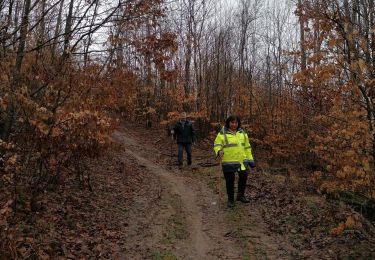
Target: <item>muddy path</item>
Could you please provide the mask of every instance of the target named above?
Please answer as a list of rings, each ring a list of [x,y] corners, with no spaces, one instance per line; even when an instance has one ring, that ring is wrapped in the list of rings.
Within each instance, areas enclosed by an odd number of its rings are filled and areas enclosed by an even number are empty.
[[[81,181],[73,174],[64,175],[65,180],[39,196],[37,211],[31,214],[28,200],[20,196],[18,214],[14,216],[16,224],[7,228],[6,251],[0,249],[0,259],[140,259],[163,260],[186,259],[200,260],[225,259],[375,259],[375,231],[374,224],[360,215],[347,205],[314,193],[299,171],[285,175],[284,171],[278,174],[271,172],[277,168],[262,168],[259,163],[257,169],[249,174],[246,195],[251,200],[249,204],[236,203],[235,209],[226,209],[225,186],[221,171],[211,152],[212,140],[202,140],[193,147],[193,166],[179,171],[176,164],[177,148],[175,143],[161,126],[150,129],[131,123],[121,124],[111,135],[114,143],[97,158],[88,159],[83,163],[86,169]],[[339,234],[331,232],[344,224],[348,227]]]
[[[286,257],[287,251],[282,238],[277,238],[267,235],[267,231],[259,214],[255,211],[246,206],[240,205],[234,210],[228,210],[225,206],[225,196],[223,191],[219,194],[209,187],[210,183],[196,176],[195,172],[199,172],[199,167],[195,166],[181,171],[167,166],[162,158],[162,152],[155,145],[144,138],[140,138],[139,133],[129,128],[121,128],[113,133],[113,139],[124,146],[124,154],[130,158],[135,159],[138,163],[148,174],[147,184],[135,198],[126,217],[131,224],[127,227],[123,251],[117,256],[128,259],[278,259]]]

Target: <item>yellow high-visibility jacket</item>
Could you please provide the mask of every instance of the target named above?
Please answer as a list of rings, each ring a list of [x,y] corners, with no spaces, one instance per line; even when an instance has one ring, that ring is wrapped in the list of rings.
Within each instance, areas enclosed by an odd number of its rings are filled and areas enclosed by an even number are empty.
[[[234,172],[240,170],[245,170],[250,166],[254,166],[254,161],[252,153],[251,147],[247,133],[243,130],[239,128],[235,134],[223,127],[215,139],[214,144],[214,150],[217,157],[219,151],[222,150],[225,152],[222,158],[222,166],[224,172]]]

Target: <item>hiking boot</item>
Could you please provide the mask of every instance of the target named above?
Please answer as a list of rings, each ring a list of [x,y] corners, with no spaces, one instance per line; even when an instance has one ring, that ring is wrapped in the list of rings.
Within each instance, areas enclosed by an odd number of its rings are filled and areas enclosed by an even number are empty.
[[[236,200],[241,202],[244,203],[250,203],[250,201],[244,196],[238,196]]]
[[[179,170],[183,169],[183,165],[181,164],[179,164],[178,167],[178,169],[181,169]]]
[[[230,208],[234,208],[235,207],[235,203],[232,201],[228,201],[227,203],[227,207]]]

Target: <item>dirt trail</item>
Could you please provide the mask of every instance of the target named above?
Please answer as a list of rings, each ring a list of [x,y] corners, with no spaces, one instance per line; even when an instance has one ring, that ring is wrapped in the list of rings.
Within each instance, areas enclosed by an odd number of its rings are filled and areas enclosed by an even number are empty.
[[[207,184],[192,176],[190,171],[169,170],[156,159],[160,156],[159,151],[145,140],[137,138],[135,132],[128,129],[123,129],[113,134],[113,138],[126,147],[125,154],[137,160],[140,166],[146,169],[150,174],[150,182],[145,192],[136,199],[131,213],[128,217],[133,224],[129,227],[126,251],[118,256],[135,259],[247,259],[280,259],[286,251],[278,249],[278,242],[264,234],[260,217],[254,212],[245,211],[239,214],[246,214],[244,218],[252,218],[252,224],[240,227],[228,221],[228,214],[233,214],[225,208],[223,200],[219,205],[219,196],[206,186]],[[243,241],[238,238],[243,236]],[[267,246],[262,245],[267,242]]]
[[[188,229],[189,237],[182,242],[186,255],[182,259],[241,259],[241,251],[236,244],[235,240],[224,235],[230,233],[230,228],[226,223],[224,216],[218,214],[218,195],[209,191],[205,185],[191,178],[182,176],[180,171],[167,170],[153,161],[156,151],[151,148],[144,150],[138,148],[142,146],[133,138],[123,132],[114,132],[114,138],[119,141],[127,145],[126,153],[131,156],[137,159],[141,166],[166,181],[168,189],[167,193],[179,195],[182,205],[182,209],[185,215]]]
[[[6,244],[1,244],[8,252],[0,251],[0,259],[7,259],[17,256],[21,259],[37,258],[46,259],[84,259],[167,260],[186,259],[190,260],[235,259],[374,259],[374,225],[343,203],[328,200],[305,189],[304,179],[266,172],[258,169],[249,175],[246,195],[251,200],[249,204],[236,203],[235,208],[228,210],[225,205],[224,181],[220,167],[209,152],[210,140],[203,140],[193,148],[193,167],[180,170],[171,162],[176,161],[176,143],[165,135],[165,129],[158,128],[148,129],[129,123],[112,133],[113,146],[98,158],[88,160],[83,164],[87,167],[85,178],[78,184],[74,174],[64,175],[65,180],[58,185],[49,188],[38,198],[37,211],[32,213],[28,199],[19,193],[19,207],[13,225],[9,226]],[[355,225],[340,235],[331,234],[331,230],[341,223],[346,223],[349,216],[355,218]],[[221,200],[216,187],[218,179],[221,183]]]
[[[190,233],[192,245],[191,253],[192,253],[195,259],[205,259],[211,247],[209,237],[203,231],[203,225],[202,220],[203,218],[201,210],[197,204],[197,199],[196,195],[193,190],[186,186],[185,181],[182,177],[178,176],[174,176],[169,172],[165,170],[161,167],[152,163],[152,162],[136,153],[128,150],[128,153],[138,160],[142,165],[146,165],[146,168],[153,173],[154,173],[167,180],[171,187],[171,193],[176,194],[180,196],[183,204],[183,209],[187,216],[188,216],[187,221],[190,228]]]

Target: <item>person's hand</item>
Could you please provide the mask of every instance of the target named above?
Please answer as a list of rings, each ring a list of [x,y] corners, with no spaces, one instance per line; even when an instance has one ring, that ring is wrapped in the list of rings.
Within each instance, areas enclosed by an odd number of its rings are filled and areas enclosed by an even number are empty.
[[[171,133],[170,131],[171,135],[174,135],[174,130],[171,130]]]
[[[217,158],[220,159],[223,157],[224,153],[224,151],[223,150],[219,150],[217,154]]]

